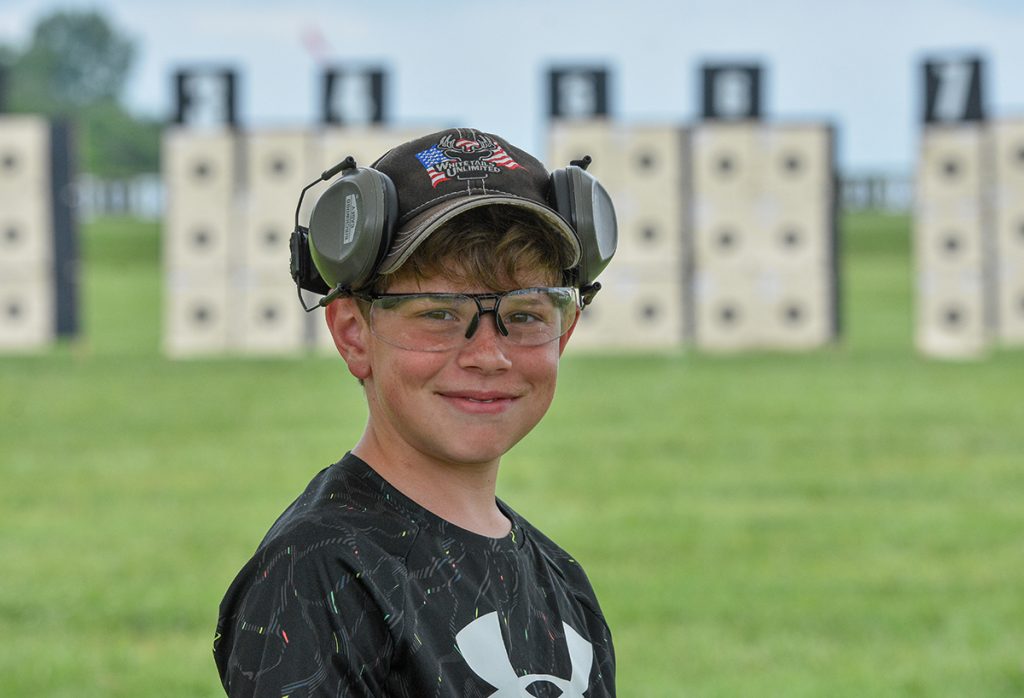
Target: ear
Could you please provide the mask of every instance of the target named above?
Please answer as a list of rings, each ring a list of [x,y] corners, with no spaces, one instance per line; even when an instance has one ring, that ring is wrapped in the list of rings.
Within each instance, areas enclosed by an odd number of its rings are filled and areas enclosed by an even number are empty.
[[[371,375],[371,365],[369,353],[369,339],[370,331],[367,321],[353,297],[336,299],[325,307],[325,316],[328,327],[338,351],[347,364],[349,372],[359,380],[364,380]]]
[[[576,316],[571,326],[567,332],[559,338],[559,357],[563,354],[566,346],[578,323],[581,312],[577,307],[576,312]]]

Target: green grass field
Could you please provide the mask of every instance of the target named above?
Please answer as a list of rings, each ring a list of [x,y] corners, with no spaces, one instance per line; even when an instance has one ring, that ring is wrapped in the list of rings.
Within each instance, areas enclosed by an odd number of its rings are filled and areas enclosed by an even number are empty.
[[[998,352],[983,363],[947,363],[920,359],[912,348],[908,221],[901,217],[861,214],[844,219],[844,342],[837,348],[806,355],[567,356],[558,395],[548,419],[504,460],[499,493],[585,563],[616,636],[621,696],[723,696],[1021,696],[1024,684],[1024,352]],[[166,361],[158,354],[161,302],[157,227],[124,220],[102,220],[85,228],[85,340],[40,355],[0,359],[0,696],[215,696],[221,694],[210,650],[220,595],[271,522],[316,471],[342,454],[362,430],[362,395],[339,359]]]

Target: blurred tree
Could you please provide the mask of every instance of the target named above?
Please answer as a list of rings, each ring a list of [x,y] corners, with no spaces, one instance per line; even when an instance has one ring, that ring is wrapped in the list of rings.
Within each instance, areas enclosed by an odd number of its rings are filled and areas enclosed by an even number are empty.
[[[11,101],[21,109],[57,114],[69,114],[79,108],[101,101],[118,99],[134,57],[134,47],[129,39],[122,36],[97,12],[58,11],[41,19],[34,29],[31,42],[14,63],[15,78],[11,87]]]
[[[6,45],[0,44],[0,114],[8,110],[8,78],[10,71],[10,65],[13,61],[15,56],[15,51]]]
[[[123,178],[138,174],[159,172],[159,144],[163,123],[156,119],[145,119],[131,115],[120,105],[111,99],[89,105],[84,111],[79,132],[79,145],[80,169],[106,178]]]
[[[121,101],[124,85],[135,56],[134,43],[114,28],[103,15],[95,11],[58,11],[40,19],[34,28],[30,42],[21,53],[0,47],[0,59],[9,65],[9,91],[7,105],[11,112],[38,113],[71,120],[75,123],[79,146],[79,169],[103,177],[122,177],[156,171],[158,167],[160,122],[154,119],[138,118],[128,113]]]

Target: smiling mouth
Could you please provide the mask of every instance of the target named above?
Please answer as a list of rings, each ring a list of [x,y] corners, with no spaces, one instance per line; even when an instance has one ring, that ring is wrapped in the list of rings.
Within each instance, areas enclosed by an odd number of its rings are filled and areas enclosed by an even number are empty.
[[[512,402],[515,398],[511,396],[507,396],[488,398],[478,398],[460,395],[446,395],[444,396],[453,399],[462,400],[473,403],[480,404],[491,404],[501,402]]]
[[[451,393],[439,393],[443,398],[467,405],[475,405],[483,407],[488,406],[494,407],[511,405],[518,397],[514,395],[497,394],[495,395],[477,395],[455,392]]]

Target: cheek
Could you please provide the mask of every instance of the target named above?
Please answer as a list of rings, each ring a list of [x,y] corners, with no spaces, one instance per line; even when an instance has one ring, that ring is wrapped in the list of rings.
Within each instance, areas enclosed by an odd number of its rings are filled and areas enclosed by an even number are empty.
[[[389,348],[376,352],[372,367],[375,389],[385,403],[399,405],[408,401],[415,392],[430,390],[426,385],[444,366],[444,358],[437,354],[406,352]]]
[[[520,366],[521,373],[540,391],[553,394],[557,377],[559,362],[559,354],[556,343],[543,347]]]

